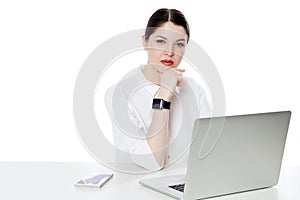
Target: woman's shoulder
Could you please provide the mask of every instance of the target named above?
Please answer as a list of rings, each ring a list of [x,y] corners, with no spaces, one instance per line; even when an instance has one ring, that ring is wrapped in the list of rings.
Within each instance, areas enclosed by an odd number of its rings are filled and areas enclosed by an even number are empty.
[[[141,70],[140,67],[137,67],[127,73],[116,83],[109,87],[106,91],[106,95],[104,95],[108,97],[109,100],[113,95],[117,95],[119,99],[120,97],[125,98],[129,96],[136,88],[140,86],[145,85],[145,82],[141,74]]]

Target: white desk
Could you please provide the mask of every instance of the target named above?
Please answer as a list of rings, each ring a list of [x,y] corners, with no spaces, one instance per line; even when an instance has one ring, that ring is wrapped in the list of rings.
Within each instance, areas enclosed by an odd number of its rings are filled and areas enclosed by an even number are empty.
[[[78,199],[87,200],[112,200],[116,199],[145,200],[154,200],[158,199],[167,200],[172,200],[172,198],[151,190],[142,186],[137,183],[138,180],[146,176],[151,177],[158,176],[164,174],[169,174],[181,172],[183,169],[173,169],[169,168],[152,174],[145,175],[136,175],[113,172],[114,176],[111,180],[100,189],[80,188],[74,187],[74,182],[92,172],[98,172],[102,173],[112,171],[96,163],[66,163],[44,162],[0,162],[0,199],[13,200],[25,199],[36,200],[63,200],[70,199],[74,200]],[[295,200],[300,199],[300,167],[296,168],[282,168],[281,177],[278,185],[272,188],[243,193],[215,198],[211,198],[214,200],[271,200]]]

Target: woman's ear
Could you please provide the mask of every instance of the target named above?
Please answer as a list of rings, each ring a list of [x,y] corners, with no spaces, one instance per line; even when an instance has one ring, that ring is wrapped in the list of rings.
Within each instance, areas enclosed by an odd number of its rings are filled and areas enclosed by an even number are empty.
[[[143,34],[142,39],[144,50],[146,50],[147,52],[148,48],[148,43],[145,38],[145,34],[144,36]]]

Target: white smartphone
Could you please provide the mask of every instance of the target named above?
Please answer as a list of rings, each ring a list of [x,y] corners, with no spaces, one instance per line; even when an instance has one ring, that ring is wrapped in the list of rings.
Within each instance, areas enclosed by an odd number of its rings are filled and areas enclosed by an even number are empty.
[[[74,185],[78,187],[87,187],[98,188],[102,187],[105,183],[113,177],[113,174],[91,174],[81,179],[77,182]]]

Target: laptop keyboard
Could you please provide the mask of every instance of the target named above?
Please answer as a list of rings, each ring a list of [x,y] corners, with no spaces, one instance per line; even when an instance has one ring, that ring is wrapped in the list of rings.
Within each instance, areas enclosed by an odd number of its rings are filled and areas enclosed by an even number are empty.
[[[178,191],[183,192],[184,192],[184,188],[185,184],[179,184],[175,185],[170,185],[169,187]]]

